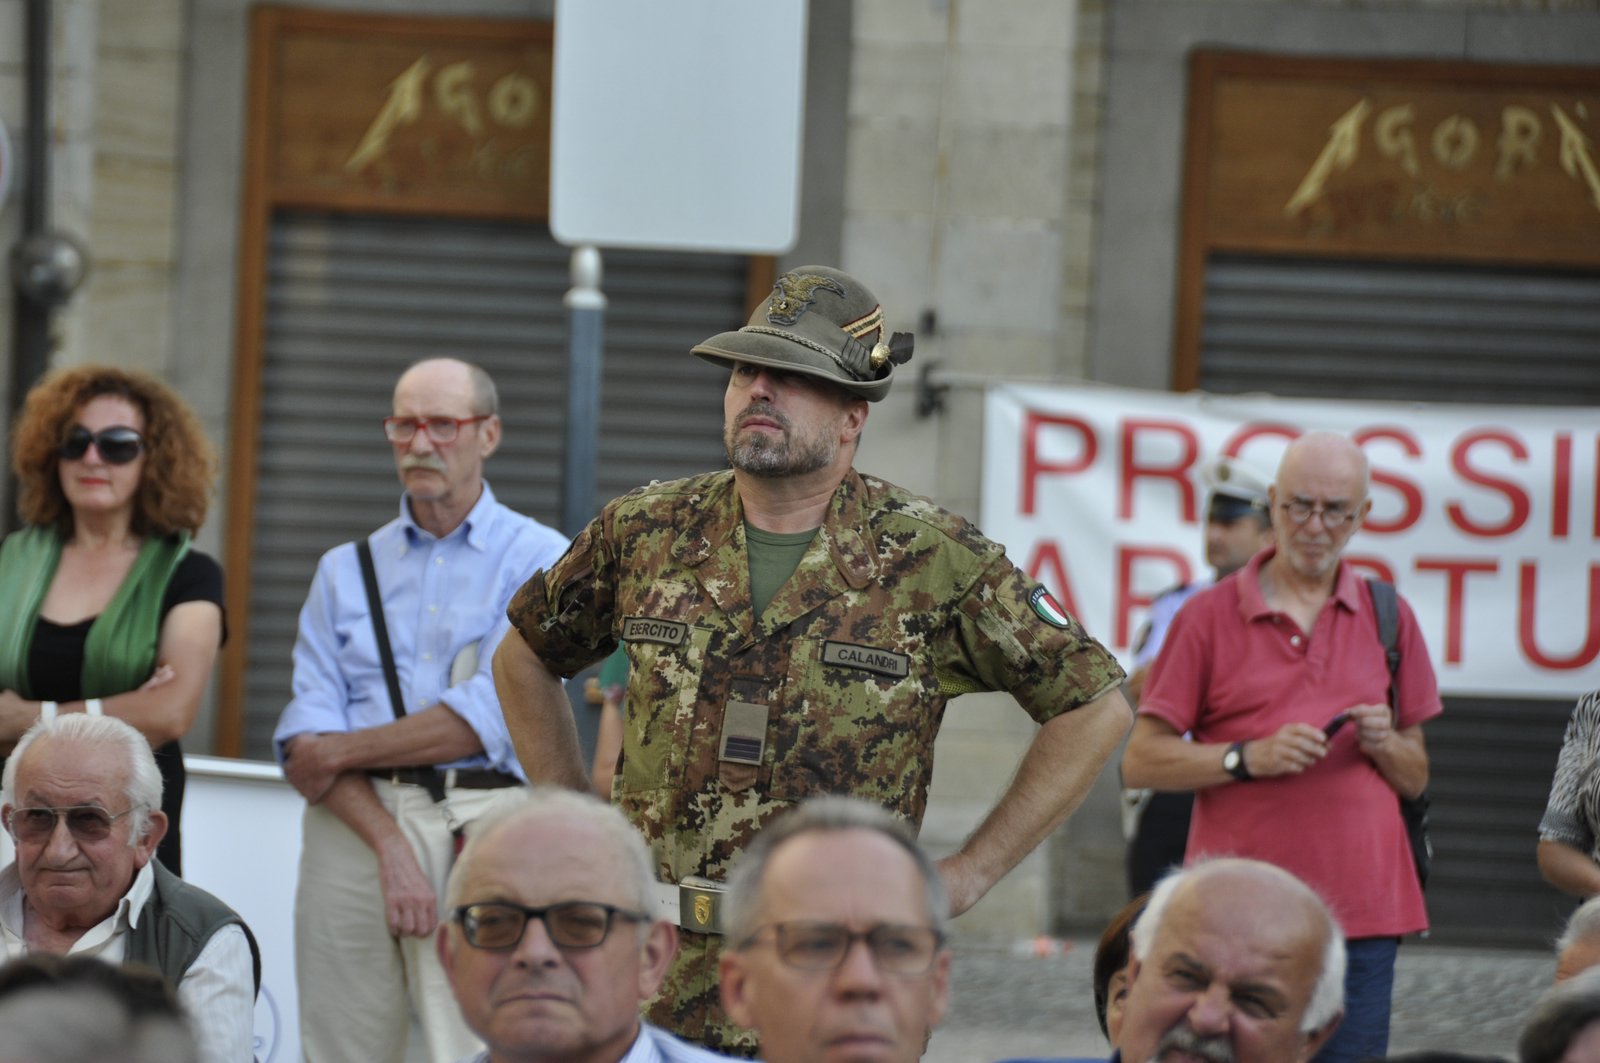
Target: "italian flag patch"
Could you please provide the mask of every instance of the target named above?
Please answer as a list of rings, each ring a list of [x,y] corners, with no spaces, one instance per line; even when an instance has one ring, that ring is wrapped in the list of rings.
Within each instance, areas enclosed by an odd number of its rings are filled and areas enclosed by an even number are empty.
[[[1046,622],[1058,628],[1069,628],[1072,619],[1064,609],[1043,586],[1038,586],[1030,593],[1028,601],[1035,613]]]

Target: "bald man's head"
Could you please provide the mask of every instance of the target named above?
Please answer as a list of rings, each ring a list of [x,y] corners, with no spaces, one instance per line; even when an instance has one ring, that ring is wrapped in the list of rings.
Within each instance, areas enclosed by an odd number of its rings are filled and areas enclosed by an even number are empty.
[[[1369,488],[1370,472],[1366,457],[1354,442],[1337,434],[1321,431],[1308,433],[1293,442],[1285,452],[1269,494],[1277,553],[1272,563],[1304,581],[1332,581],[1341,552],[1370,510]]]

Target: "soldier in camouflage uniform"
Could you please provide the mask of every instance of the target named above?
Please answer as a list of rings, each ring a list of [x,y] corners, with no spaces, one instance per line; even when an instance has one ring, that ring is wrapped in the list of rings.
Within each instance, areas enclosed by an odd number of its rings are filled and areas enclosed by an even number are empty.
[[[1036,584],[966,520],[850,467],[869,404],[887,395],[895,365],[910,356],[910,336],[887,338],[878,302],[857,280],[826,266],[786,273],[746,328],[714,337],[693,349],[702,358],[731,365],[725,432],[732,470],[642,488],[608,504],[552,569],[533,573],[508,610],[521,639],[505,639],[494,663],[502,705],[529,778],[585,787],[572,718],[559,681],[623,645],[631,661],[623,750],[613,798],[650,841],[664,889],[663,909],[681,910],[686,931],[674,970],[647,1014],[655,1024],[725,1051],[753,1048],[749,1035],[725,1023],[717,998],[718,938],[693,931],[715,917],[715,884],[764,823],[809,795],[843,792],[873,800],[920,826],[932,770],[934,742],[948,697],[969,691],[1004,690],[1042,725],[999,803],[958,852],[940,862],[956,915],[970,906],[1074,809],[1130,725],[1117,662]]]

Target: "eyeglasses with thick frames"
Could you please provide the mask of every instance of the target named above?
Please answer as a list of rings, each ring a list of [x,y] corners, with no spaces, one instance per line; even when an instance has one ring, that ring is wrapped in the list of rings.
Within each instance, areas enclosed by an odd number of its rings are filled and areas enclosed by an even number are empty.
[[[1323,526],[1330,531],[1338,529],[1356,517],[1359,508],[1343,502],[1335,502],[1318,506],[1304,499],[1294,499],[1284,503],[1280,503],[1279,507],[1293,523],[1299,525],[1308,522],[1313,514],[1318,515],[1321,519]]]
[[[94,433],[81,425],[75,425],[69,432],[57,451],[59,457],[66,460],[79,460],[85,456],[90,445],[94,445],[103,461],[111,465],[122,465],[134,461],[144,449],[144,442],[138,430],[125,426],[113,426]]]
[[[393,444],[408,444],[413,440],[420,427],[434,443],[450,443],[456,439],[462,426],[488,420],[492,415],[479,415],[466,418],[434,417],[427,418],[401,417],[387,417],[382,420],[386,438]]]
[[[945,937],[933,928],[914,925],[880,924],[860,933],[836,923],[799,921],[778,923],[758,930],[739,947],[744,948],[756,943],[767,929],[772,930],[774,947],[781,961],[794,968],[815,971],[834,970],[841,966],[856,941],[864,941],[881,971],[901,975],[920,975],[930,971]]]
[[[552,942],[561,949],[586,949],[600,946],[607,939],[616,918],[631,922],[647,922],[650,916],[609,905],[595,902],[571,901],[540,907],[531,907],[509,902],[486,902],[460,906],[453,911],[452,917],[461,927],[467,943],[475,948],[492,951],[505,951],[515,948],[521,941],[530,919],[541,920]]]
[[[128,815],[141,806],[135,805],[124,811],[114,814],[96,805],[52,807],[17,807],[10,810],[6,826],[19,843],[41,843],[52,837],[59,822],[64,818],[71,835],[80,842],[97,842],[108,837],[116,820]]]

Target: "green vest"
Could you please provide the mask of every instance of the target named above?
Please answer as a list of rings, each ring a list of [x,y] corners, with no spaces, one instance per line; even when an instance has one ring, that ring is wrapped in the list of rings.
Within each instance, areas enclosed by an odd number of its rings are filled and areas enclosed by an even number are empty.
[[[176,991],[184,975],[214,934],[226,925],[238,925],[243,932],[251,950],[255,991],[259,993],[261,968],[259,948],[253,934],[238,914],[211,894],[176,877],[158,861],[153,859],[154,883],[136,925],[127,934],[125,961],[139,963],[159,971],[170,987]]]
[[[161,604],[174,571],[191,546],[188,531],[168,536],[153,536],[145,540],[135,563],[108,606],[91,625],[86,642],[81,676],[83,697],[106,697],[138,688],[154,670],[160,632]],[[62,550],[62,539],[52,528],[30,527],[8,536],[0,546],[0,600],[7,604],[0,612],[0,688],[12,689],[25,698],[36,697],[27,674],[27,660],[41,603],[54,578]]]

